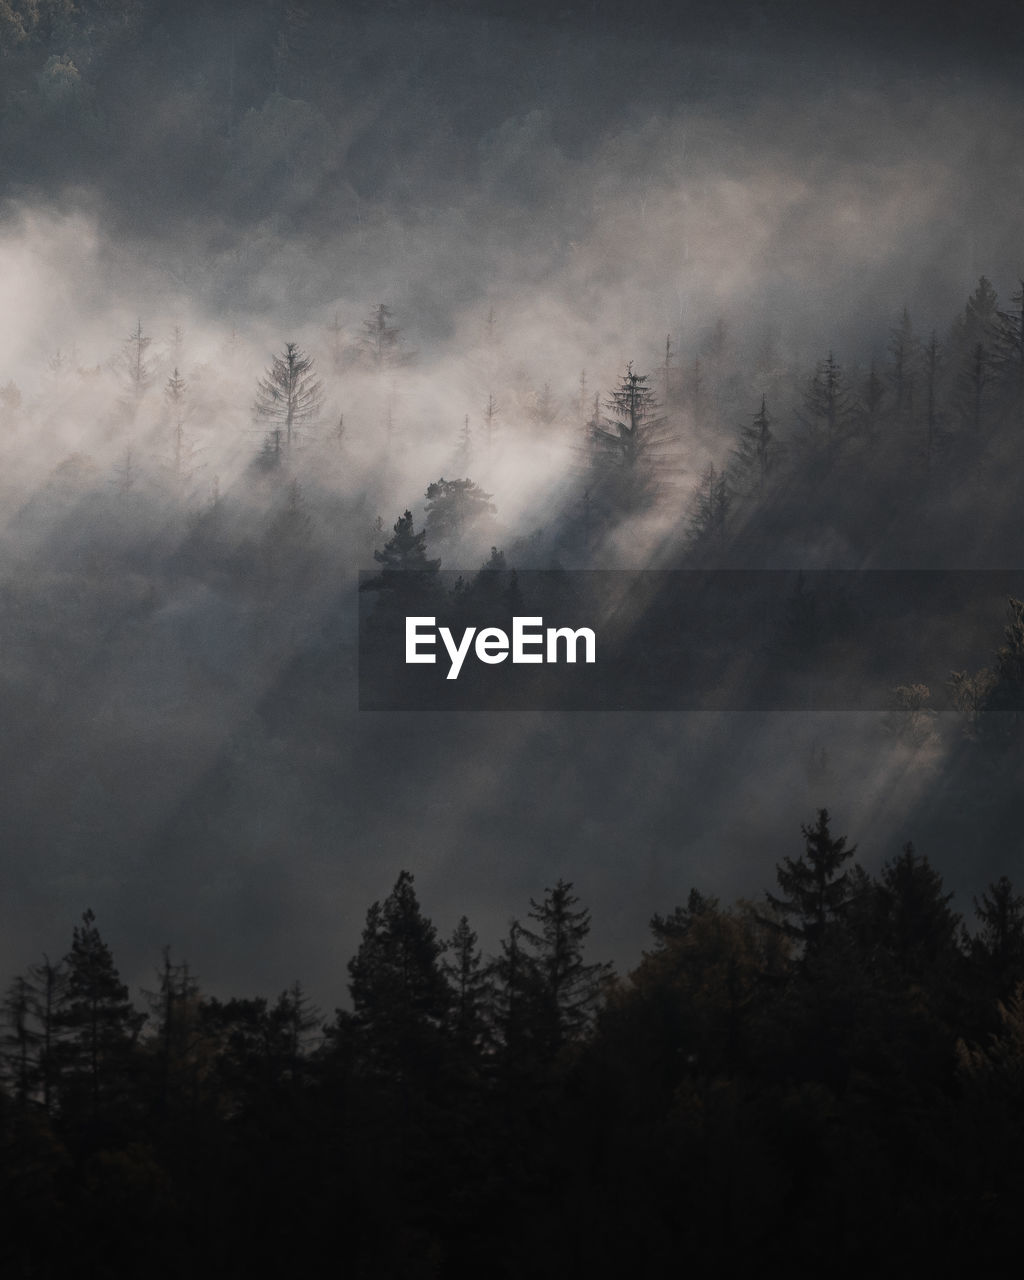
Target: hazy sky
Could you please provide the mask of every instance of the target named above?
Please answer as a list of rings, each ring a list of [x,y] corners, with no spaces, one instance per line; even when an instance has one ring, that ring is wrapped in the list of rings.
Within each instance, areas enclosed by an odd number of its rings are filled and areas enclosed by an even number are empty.
[[[352,573],[369,559],[368,525],[412,507],[421,521],[426,484],[451,470],[464,417],[479,434],[487,394],[497,388],[502,441],[472,474],[496,497],[501,544],[551,526],[572,471],[570,436],[519,431],[544,383],[565,420],[585,368],[589,393],[608,391],[630,361],[654,370],[670,333],[681,364],[693,360],[720,319],[741,364],[773,342],[787,368],[807,370],[832,347],[851,369],[882,358],[889,328],[907,305],[920,333],[946,329],[983,272],[1006,300],[1021,274],[1024,97],[984,7],[972,43],[938,15],[920,39],[910,18],[887,28],[870,6],[844,6],[831,24],[808,28],[804,7],[736,6],[730,22],[694,7],[668,24],[652,5],[627,24],[606,4],[550,21],[513,6],[481,18],[449,6],[334,9],[278,42],[279,5],[212,14],[159,40],[145,4],[138,28],[112,42],[72,32],[67,44],[10,58],[0,258],[0,384],[15,382],[1,490],[6,628],[2,863],[7,877],[0,962],[8,974],[66,946],[79,912],[91,906],[131,982],[146,981],[165,941],[218,993],[274,992],[300,976],[326,1006],[338,1001],[366,907],[410,868],[425,906],[446,933],[466,911],[491,950],[509,919],[563,875],[595,913],[595,957],[637,958],[651,912],[668,910],[694,884],[727,897],[771,886],[776,859],[799,851],[799,824],[826,802],[873,868],[913,837],[910,814],[935,780],[945,746],[914,754],[880,746],[877,718],[647,715],[374,715],[356,712],[346,647],[353,639]],[[315,355],[325,382],[325,421],[345,420],[343,452],[317,454],[304,473],[324,544],[338,547],[317,580],[270,604],[155,569],[183,531],[151,509],[111,518],[96,492],[115,489],[128,451],[155,477],[169,427],[160,389],[177,362],[190,383],[191,431],[202,453],[193,502],[209,502],[215,475],[240,538],[258,539],[267,499],[246,470],[262,439],[250,416],[257,380],[287,339]],[[410,361],[382,398],[381,385],[345,357],[377,303],[389,305]],[[124,414],[124,341],[141,319],[153,384],[133,423]],[[1013,865],[973,865],[949,843],[928,853],[967,892]],[[723,460],[729,446],[689,425],[681,504],[707,459]],[[301,666],[307,654],[335,653],[335,683],[315,698]],[[73,455],[95,472],[69,498],[54,471]],[[379,467],[387,400],[396,442],[387,469]],[[644,564],[656,529],[621,555]],[[116,622],[97,647],[105,609]]]

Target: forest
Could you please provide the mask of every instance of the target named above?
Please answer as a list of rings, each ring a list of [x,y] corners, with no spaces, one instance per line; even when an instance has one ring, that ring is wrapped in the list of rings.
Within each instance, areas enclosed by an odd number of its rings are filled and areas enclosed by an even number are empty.
[[[358,1277],[713,1274],[773,1264],[801,1272],[1013,1267],[1024,1062],[1024,894],[1019,815],[1024,729],[1024,307],[1019,26],[1000,0],[945,13],[925,5],[594,2],[542,8],[531,1],[0,0],[0,1130],[4,1272],[27,1277],[226,1276],[324,1265]],[[410,701],[378,656],[413,611],[466,627],[586,607],[599,599],[620,646],[635,643],[641,662],[567,698],[510,690],[489,704],[467,663],[459,702]],[[660,678],[676,632],[700,652],[691,678],[724,696],[671,702]],[[705,583],[694,617],[670,582]]]
[[[91,910],[84,913],[63,959],[44,958],[11,983],[4,1001],[2,1126],[6,1265],[11,1275],[135,1275],[141,1260],[154,1276],[246,1275],[263,1268],[331,1266],[353,1276],[494,1275],[655,1275],[684,1257],[697,1275],[759,1264],[858,1275],[885,1266],[1012,1268],[1022,1173],[1019,1159],[1024,1023],[1024,898],[1004,876],[975,899],[971,929],[954,910],[940,874],[909,843],[872,878],[822,809],[776,868],[775,890],[728,906],[699,890],[650,924],[649,944],[628,976],[587,955],[590,912],[561,879],[510,924],[496,956],[485,957],[466,915],[444,936],[422,910],[409,871],[367,911],[359,947],[347,964],[350,1005],[325,1017],[297,982],[276,997],[213,998],[167,948],[142,1006],[132,1001]]]

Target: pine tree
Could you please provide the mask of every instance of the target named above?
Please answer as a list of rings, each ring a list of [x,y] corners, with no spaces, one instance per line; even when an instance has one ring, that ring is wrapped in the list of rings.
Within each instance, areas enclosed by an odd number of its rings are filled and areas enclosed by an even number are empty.
[[[830,932],[841,919],[850,903],[855,882],[850,872],[840,870],[856,851],[856,846],[847,848],[845,836],[833,840],[829,827],[829,815],[827,809],[820,809],[815,827],[802,826],[801,831],[805,841],[805,852],[799,859],[787,858],[777,865],[777,880],[783,896],[767,895],[768,901],[785,919],[783,932],[804,945],[805,958],[819,952],[825,944]]]
[[[491,996],[491,985],[487,967],[483,963],[477,935],[470,927],[466,916],[462,916],[448,941],[442,964],[452,995],[452,1003],[449,1024],[452,1035],[463,1053],[471,1056],[479,1054],[486,1044],[488,1028],[486,1015]]]
[[[670,448],[674,437],[666,418],[659,413],[659,405],[647,375],[637,374],[630,363],[618,386],[606,401],[607,416],[592,426],[594,458],[607,502],[625,511],[635,509],[656,497],[670,462]]]
[[[999,312],[997,294],[987,277],[981,276],[975,289],[966,303],[963,313],[955,320],[951,339],[954,346],[964,353],[972,352],[979,343],[987,350],[991,348],[998,323]]]
[[[968,451],[977,449],[987,422],[991,388],[995,375],[995,358],[999,337],[999,312],[997,295],[988,278],[981,276],[963,311],[953,324],[950,336],[951,366],[955,373],[954,404],[963,425],[975,439],[967,443]]]
[[[650,920],[650,927],[659,948],[672,941],[686,936],[696,919],[706,914],[718,911],[721,903],[718,898],[703,893],[694,887],[689,892],[686,907],[677,905],[669,916],[665,916],[655,913]]]
[[[321,1013],[306,994],[301,982],[296,981],[280,995],[267,1014],[267,1039],[270,1076],[275,1087],[295,1091],[306,1083],[310,1057],[320,1041]]]
[[[416,896],[411,873],[402,870],[388,899],[370,905],[360,945],[348,967],[355,1025],[367,1066],[382,1075],[404,1079],[435,1064],[451,1004],[451,992],[440,962],[444,947],[432,922],[423,915]]]
[[[196,1053],[201,1041],[199,986],[186,965],[172,963],[169,947],[164,947],[157,990],[144,992],[154,1019],[153,1031],[146,1044],[154,1055],[156,1070],[155,1096],[158,1110],[165,1115],[194,1100],[198,1085],[198,1063]]]
[[[920,359],[920,344],[913,330],[909,310],[904,307],[898,324],[890,329],[889,353],[891,360],[888,372],[888,378],[893,390],[894,401],[893,410],[898,420],[903,421],[912,414]]]
[[[987,412],[989,401],[989,391],[994,378],[993,364],[990,348],[978,341],[964,358],[957,380],[957,401],[962,421],[977,441],[987,425]]]
[[[868,374],[862,385],[858,418],[864,433],[869,441],[873,442],[877,439],[879,417],[885,397],[884,386],[878,374],[875,360],[871,360]]]
[[[172,437],[170,461],[170,469],[174,482],[180,486],[186,484],[194,477],[196,469],[195,462],[196,447],[186,431],[186,421],[188,414],[188,389],[186,381],[176,365],[164,386],[164,397],[170,411],[172,423]]]
[[[768,477],[775,465],[777,449],[774,435],[771,429],[772,420],[767,408],[766,396],[762,396],[760,407],[749,425],[741,426],[738,447],[734,452],[732,471],[736,488],[742,493],[759,495],[763,493]]]
[[[412,513],[407,509],[395,524],[393,536],[385,543],[382,549],[374,551],[374,560],[383,567],[380,575],[362,584],[361,590],[390,589],[403,592],[418,591],[428,587],[434,582],[441,563],[439,559],[428,559],[426,548],[426,530],[415,533]]]
[[[36,1061],[38,1034],[32,1020],[32,992],[27,978],[19,976],[12,979],[2,1003],[3,1034],[0,1038],[2,1049],[3,1078],[7,1082],[16,1101],[24,1106],[33,1093],[36,1075]]]
[[[466,414],[458,437],[455,454],[455,463],[457,470],[467,472],[473,460],[473,446],[469,415]]]
[[[322,383],[316,375],[314,358],[305,355],[296,343],[288,342],[282,355],[274,357],[272,364],[258,384],[253,409],[256,418],[271,423],[265,448],[276,459],[288,451],[295,440],[300,426],[314,425],[318,420],[323,401]]]
[[[973,942],[973,950],[976,957],[992,975],[998,984],[1001,993],[1005,994],[1024,977],[1024,895],[1017,894],[1009,878],[1004,875],[994,882],[983,892],[981,900],[974,898],[975,912],[981,926]]]
[[[140,318],[133,331],[123,342],[119,362],[120,370],[127,388],[130,412],[134,413],[152,381],[153,373],[147,354],[152,339],[144,331]]]
[[[489,392],[484,410],[485,447],[489,454],[494,446],[495,427],[495,421],[501,412],[493,395]]]
[[[1019,280],[1019,290],[1012,295],[1013,311],[998,311],[995,344],[995,353],[1001,380],[1006,388],[1017,427],[1024,427],[1024,280]]]
[[[560,879],[555,886],[547,889],[541,903],[532,900],[528,918],[536,923],[534,929],[521,928],[520,935],[531,949],[539,1002],[534,1014],[539,1043],[552,1055],[563,1043],[578,1038],[590,1026],[612,971],[611,963],[585,963],[583,956],[586,939],[591,929],[589,909],[575,909],[579,899],[573,895],[571,882]]]
[[[491,501],[492,495],[484,492],[476,483],[469,479],[446,480],[442,477],[436,482],[430,484],[426,492],[427,499],[425,533],[431,542],[458,539],[470,528],[487,516],[494,514],[496,508]]]
[[[99,934],[92,910],[87,910],[74,930],[71,950],[66,958],[67,982],[57,1022],[63,1033],[59,1049],[60,1072],[59,1083],[61,1112],[75,1110],[93,1118],[117,1105],[124,1091],[132,1052],[145,1015],[138,1014],[129,998],[128,989],[121,981],[110,950]]]
[[[821,447],[830,460],[836,456],[849,428],[852,411],[852,403],[844,372],[830,350],[825,359],[819,362],[804,397],[803,421],[808,430],[809,442],[813,447]]]
[[[53,1102],[60,1029],[57,1022],[65,991],[66,973],[63,961],[53,965],[45,955],[41,963],[31,966],[27,975],[20,975],[12,981],[3,1003],[3,1074],[13,1088],[14,1096],[21,1102],[31,1101],[39,1103],[48,1114]]]
[[[933,974],[937,965],[953,956],[957,951],[959,916],[949,909],[954,893],[943,893],[942,878],[930,865],[927,859],[916,855],[912,843],[907,842],[899,856],[882,867],[881,908],[884,921],[883,935],[887,948],[902,972],[920,980]]]
[[[939,385],[943,361],[943,355],[935,332],[933,331],[925,348],[923,357],[925,390],[924,452],[926,470],[930,475],[934,467],[944,435],[944,416],[939,407]]]
[[[491,1020],[495,1037],[501,1046],[504,1065],[514,1073],[528,1066],[535,1056],[538,1033],[537,1011],[541,1001],[541,979],[534,956],[524,947],[525,931],[518,920],[512,919],[507,936],[500,941],[499,953],[489,966],[488,973],[492,991]],[[543,1025],[549,1029],[553,1018],[549,1015],[543,1019]]]
[[[693,496],[690,518],[690,535],[696,545],[708,546],[721,544],[724,539],[732,501],[726,474],[716,468],[712,462],[704,470]]]
[[[364,365],[378,375],[409,365],[415,357],[413,353],[403,351],[401,345],[401,328],[393,323],[393,313],[384,303],[379,303],[362,326],[363,330],[358,343],[358,355]]]

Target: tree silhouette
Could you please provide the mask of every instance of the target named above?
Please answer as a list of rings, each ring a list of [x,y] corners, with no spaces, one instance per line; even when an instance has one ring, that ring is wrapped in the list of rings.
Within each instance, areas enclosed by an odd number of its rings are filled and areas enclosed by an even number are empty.
[[[726,475],[710,462],[705,468],[692,498],[690,518],[690,535],[696,545],[706,546],[720,544],[724,539],[732,501]]]
[[[427,500],[425,532],[431,541],[457,540],[473,525],[485,517],[494,514],[496,507],[491,501],[492,495],[484,492],[476,483],[469,479],[446,480],[442,477],[428,486],[426,493]]]
[[[1017,894],[1009,878],[1004,875],[988,886],[980,899],[974,897],[974,908],[981,927],[971,946],[975,957],[994,978],[1001,995],[1005,995],[1024,978],[1024,895]]]
[[[821,448],[830,460],[837,455],[849,428],[853,406],[845,375],[833,353],[829,351],[825,359],[819,362],[805,392],[802,418],[807,429],[807,441],[815,448]]]
[[[122,344],[119,362],[119,367],[128,391],[130,411],[134,414],[141,400],[151,384],[153,376],[152,367],[146,354],[152,339],[144,333],[140,318],[134,329]]]
[[[358,345],[359,358],[365,366],[374,372],[380,374],[406,366],[415,358],[414,353],[401,351],[401,328],[393,323],[393,312],[383,303],[379,303],[373,310],[369,318],[363,323]]]
[[[416,896],[411,872],[401,871],[388,898],[369,907],[359,948],[348,965],[354,1021],[365,1062],[374,1072],[401,1082],[435,1065],[451,1004],[451,992],[440,962],[444,947],[433,924],[423,915]]]
[[[71,1111],[81,1112],[89,1121],[113,1111],[125,1090],[130,1056],[145,1016],[137,1012],[130,1000],[127,986],[121,981],[110,950],[99,934],[92,910],[87,910],[74,930],[71,949],[66,959],[67,981],[57,1023],[63,1032],[59,1048],[59,1081],[61,1114]]]
[[[466,1055],[476,1056],[488,1040],[487,1010],[491,995],[491,981],[479,947],[477,935],[470,927],[466,916],[462,916],[448,941],[442,964],[452,995],[452,1002],[449,1025],[456,1043]]]
[[[256,418],[271,423],[264,452],[276,463],[293,443],[300,426],[316,424],[323,402],[322,382],[316,376],[314,358],[305,355],[295,342],[287,342],[283,354],[274,357],[272,363],[258,383],[253,411]]]
[[[959,916],[948,908],[954,893],[943,893],[942,877],[931,867],[927,859],[916,854],[912,843],[907,842],[899,856],[883,866],[880,903],[885,921],[883,929],[886,944],[901,973],[920,979],[934,977],[936,967],[956,954]]]
[[[532,900],[528,918],[536,924],[535,929],[520,928],[520,936],[531,948],[539,1004],[534,1014],[539,1040],[547,1052],[554,1053],[565,1042],[579,1037],[591,1023],[611,973],[610,963],[585,963],[584,958],[585,943],[590,930],[590,912],[587,908],[576,909],[579,899],[573,895],[571,882],[560,879],[555,886],[547,889],[542,902]]]
[[[636,373],[631,362],[620,381],[605,403],[606,416],[591,427],[594,466],[606,500],[611,506],[627,511],[635,509],[654,498],[667,470],[673,434],[665,417],[659,413],[659,404],[647,376]]]
[[[740,428],[738,447],[733,453],[732,475],[734,487],[741,493],[759,495],[763,492],[769,475],[774,468],[777,456],[777,445],[771,428],[772,418],[768,411],[766,398],[763,394],[759,410],[753,416],[751,422]]]
[[[856,845],[847,849],[845,837],[833,838],[830,831],[828,810],[819,809],[816,823],[812,828],[802,824],[801,831],[805,841],[805,853],[798,859],[787,857],[777,865],[777,880],[783,896],[767,895],[768,901],[785,919],[784,932],[803,945],[805,956],[810,956],[822,948],[832,927],[841,919],[850,901],[853,883],[850,873],[840,869],[856,852]]]

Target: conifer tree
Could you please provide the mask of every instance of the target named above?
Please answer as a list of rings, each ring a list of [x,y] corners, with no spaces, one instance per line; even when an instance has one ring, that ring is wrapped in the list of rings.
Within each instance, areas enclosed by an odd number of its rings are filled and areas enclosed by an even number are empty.
[[[1024,280],[1020,280],[1019,289],[1012,296],[1013,309],[1009,311],[999,311],[996,330],[995,351],[1001,379],[1006,389],[1010,406],[1013,411],[1015,424],[1019,427],[1024,426]]]
[[[398,570],[420,569],[428,571],[438,566],[440,562],[427,559],[425,543],[426,531],[415,533],[411,512],[407,509],[394,526],[394,536],[386,542],[384,548],[375,554],[374,558],[387,569]]]
[[[135,1010],[126,987],[121,981],[110,950],[97,929],[93,912],[88,909],[74,930],[71,949],[66,958],[67,981],[57,1022],[63,1034],[59,1049],[60,1074],[59,1081],[61,1112],[80,1109],[92,1117],[115,1105],[124,1089],[130,1057],[145,1016]]]
[[[995,334],[999,315],[997,294],[987,277],[981,276],[964,309],[953,325],[952,344],[964,353],[972,352],[979,343],[987,350],[991,348]]]
[[[258,384],[253,409],[255,417],[270,424],[265,449],[277,460],[291,448],[300,427],[314,425],[318,420],[323,401],[322,383],[316,375],[314,358],[304,354],[296,343],[287,342],[283,354],[275,357]]]
[[[122,376],[127,389],[130,410],[133,415],[152,381],[153,371],[147,353],[152,339],[144,333],[140,318],[134,329],[122,344],[119,365]]]
[[[387,372],[396,370],[411,363],[415,357],[414,353],[403,351],[401,345],[401,327],[393,323],[393,312],[384,303],[378,303],[367,320],[363,322],[362,331],[358,343],[358,355],[362,363],[373,372],[382,375]]]
[[[916,854],[912,843],[907,842],[899,856],[883,866],[881,884],[881,905],[884,922],[883,934],[887,947],[902,972],[921,978],[931,975],[937,964],[956,953],[959,916],[949,908],[954,893],[944,893],[942,879],[926,859]]]
[[[777,449],[774,435],[771,429],[772,419],[767,409],[766,396],[762,395],[760,408],[753,416],[751,424],[741,426],[738,447],[733,454],[733,473],[735,486],[740,492],[760,495],[764,490],[767,479],[775,465]]]
[[[605,403],[606,416],[592,425],[591,435],[598,478],[603,484],[604,496],[611,506],[627,512],[643,505],[655,497],[668,471],[673,434],[667,420],[659,411],[659,404],[647,376],[636,373],[631,362],[619,383]]]
[[[501,1045],[504,1062],[514,1072],[528,1064],[532,1057],[537,1034],[536,1012],[540,1002],[540,977],[533,955],[524,947],[525,931],[517,919],[510,921],[507,937],[501,939],[498,956],[492,961],[488,971],[493,994],[491,1018],[495,1036]],[[550,1016],[544,1020],[550,1026]]]
[[[732,501],[726,474],[715,468],[714,463],[709,463],[703,472],[693,496],[690,518],[690,534],[695,544],[705,546],[720,544],[724,539]]]
[[[905,420],[913,412],[915,392],[919,369],[920,355],[920,344],[914,332],[908,308],[904,307],[898,324],[890,329],[889,353],[890,361],[888,376],[893,394],[893,411],[899,421]]]
[[[943,437],[944,414],[939,406],[939,387],[943,361],[943,355],[935,332],[933,331],[925,348],[923,358],[925,398],[924,441],[924,457],[926,469],[930,475],[936,461]]]
[[[974,898],[975,912],[981,928],[973,941],[974,954],[997,981],[1003,995],[1024,977],[1024,895],[1017,894],[1009,878],[1004,875],[987,887],[980,900]]]
[[[61,1035],[58,1018],[65,992],[66,972],[63,961],[53,965],[45,955],[41,962],[30,967],[27,975],[19,975],[12,982],[3,1003],[2,1059],[4,1076],[12,1087],[14,1095],[20,1102],[33,1101],[39,1103],[47,1114],[51,1111],[57,1068],[57,1050]]]
[[[172,963],[170,947],[164,947],[156,991],[143,991],[155,1020],[152,1033],[146,1042],[155,1059],[155,1092],[157,1109],[164,1114],[168,1114],[195,1092],[198,1064],[194,1055],[201,1041],[199,986],[186,965]]]
[[[449,1025],[457,1045],[466,1053],[477,1054],[483,1047],[487,1038],[487,1026],[486,1013],[491,993],[490,979],[479,948],[477,934],[470,928],[467,916],[462,916],[448,941],[442,964],[452,995],[452,1003]]]
[[[803,419],[812,447],[821,447],[830,460],[837,455],[849,428],[852,412],[852,401],[844,372],[833,354],[830,350],[825,359],[819,362],[807,388],[804,398]]]
[[[426,492],[427,499],[425,533],[431,541],[454,540],[462,536],[472,525],[497,511],[491,500],[492,495],[484,492],[476,483],[469,479],[445,480],[442,476],[438,481],[430,484]]]
[[[584,948],[590,929],[590,912],[587,908],[576,909],[579,900],[572,892],[573,884],[560,878],[555,887],[546,889],[542,902],[532,900],[528,918],[535,923],[534,929],[520,928],[520,937],[530,946],[539,1002],[535,1012],[539,1042],[550,1052],[555,1052],[564,1043],[581,1035],[591,1023],[612,972],[610,963],[587,963],[584,959]]]
[[[963,360],[957,380],[957,398],[961,419],[977,441],[987,425],[987,412],[989,404],[989,393],[994,377],[992,357],[990,350],[983,342],[977,342]]]
[[[805,853],[798,859],[787,857],[777,865],[777,880],[783,896],[767,895],[768,901],[785,919],[784,932],[805,946],[805,958],[821,950],[831,930],[843,916],[850,902],[855,882],[850,871],[842,871],[843,865],[855,854],[856,846],[847,848],[846,837],[833,838],[830,831],[828,810],[820,808],[815,826],[802,825],[801,831],[805,841]]]
[[[429,591],[436,582],[441,559],[428,559],[426,545],[426,530],[415,533],[412,513],[407,509],[395,524],[393,534],[380,550],[374,549],[374,559],[382,567],[379,575],[362,583],[360,589],[366,591],[391,590],[404,596]]]
[[[355,1024],[367,1065],[383,1074],[403,1078],[436,1061],[441,1036],[449,1015],[452,995],[440,962],[444,947],[432,922],[422,914],[409,871],[402,871],[385,902],[374,902],[368,910],[360,945],[348,966]]]
[[[33,1093],[36,1076],[38,1033],[33,1023],[32,992],[28,979],[21,974],[13,979],[3,1000],[2,1007],[3,1031],[0,1039],[3,1074],[16,1101],[24,1105]]]
[[[165,385],[164,396],[171,416],[172,434],[169,468],[174,481],[179,486],[187,484],[194,476],[196,469],[195,461],[196,447],[185,428],[188,415],[188,388],[186,380],[175,366]]]

